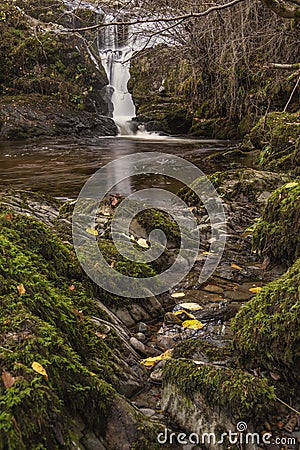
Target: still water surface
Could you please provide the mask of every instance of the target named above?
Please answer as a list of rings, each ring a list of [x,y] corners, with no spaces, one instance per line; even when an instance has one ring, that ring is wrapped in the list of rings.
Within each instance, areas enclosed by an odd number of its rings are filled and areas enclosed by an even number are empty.
[[[128,138],[120,137],[111,137],[88,139],[65,139],[28,141],[0,142],[0,166],[1,170],[0,181],[1,189],[9,188],[38,190],[58,197],[69,198],[76,198],[87,179],[97,170],[109,162],[123,156],[140,152],[162,152],[174,154],[182,157],[193,163],[206,173],[221,169],[220,164],[217,168],[203,161],[204,157],[217,151],[228,150],[237,146],[234,142],[226,141],[173,138],[150,136],[149,139]],[[126,195],[132,190],[147,188],[154,186],[176,192],[180,186],[177,181],[160,176],[146,175],[117,184],[113,191]],[[116,178],[121,174],[111,174],[112,178]]]

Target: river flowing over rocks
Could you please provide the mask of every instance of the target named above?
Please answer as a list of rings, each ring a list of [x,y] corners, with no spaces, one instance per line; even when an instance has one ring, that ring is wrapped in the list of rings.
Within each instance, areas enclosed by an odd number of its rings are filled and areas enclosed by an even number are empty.
[[[223,1],[204,11],[205,3],[191,5],[166,2],[127,2],[60,0],[18,0],[0,3],[0,243],[0,450],[220,450],[300,450],[300,238],[299,29],[298,10],[288,21],[275,15],[289,2],[296,9],[299,1],[262,2],[232,2],[233,11]],[[87,180],[102,167],[101,186],[107,188],[101,201],[84,194]],[[172,269],[178,263],[173,286],[145,283]],[[128,226],[114,228],[119,210],[135,214]],[[184,184],[186,166],[171,165],[180,159],[199,174]],[[95,248],[104,258],[93,261]],[[95,273],[107,284],[96,283]],[[190,250],[181,253],[183,241]],[[151,155],[161,155],[154,165]],[[192,16],[201,10],[200,21]],[[210,205],[216,207],[212,221]],[[145,196],[155,186],[155,195]],[[203,279],[204,268],[210,275]]]

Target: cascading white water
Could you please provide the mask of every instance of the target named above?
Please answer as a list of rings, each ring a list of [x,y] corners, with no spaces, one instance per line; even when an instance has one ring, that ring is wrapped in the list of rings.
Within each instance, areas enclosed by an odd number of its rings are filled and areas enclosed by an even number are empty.
[[[135,114],[135,107],[130,92],[128,92],[127,84],[130,78],[130,61],[133,51],[133,45],[130,45],[129,34],[129,29],[124,25],[112,25],[100,30],[98,44],[100,57],[109,81],[108,89],[112,90],[111,100],[113,107],[112,117],[119,129],[121,135],[130,135],[134,134],[131,121]],[[107,23],[111,19],[107,16]]]

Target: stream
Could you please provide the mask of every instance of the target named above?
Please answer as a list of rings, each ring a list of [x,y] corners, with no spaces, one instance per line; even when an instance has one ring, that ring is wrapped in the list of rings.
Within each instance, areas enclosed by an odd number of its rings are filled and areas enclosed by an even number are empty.
[[[33,141],[0,142],[0,165],[1,169],[0,188],[9,188],[38,190],[57,197],[68,198],[76,198],[87,179],[97,170],[109,162],[120,157],[140,152],[163,152],[181,156],[199,167],[205,174],[224,169],[224,165],[203,162],[204,158],[213,153],[227,151],[236,147],[236,142],[185,138],[175,138],[141,133],[136,136],[110,138],[106,137],[90,139],[70,139],[72,138]],[[156,179],[144,177],[141,179],[136,179],[116,186],[115,192],[126,195],[136,188],[164,187],[168,184],[168,189],[175,193],[181,185],[173,180]],[[246,163],[241,160],[240,166]]]

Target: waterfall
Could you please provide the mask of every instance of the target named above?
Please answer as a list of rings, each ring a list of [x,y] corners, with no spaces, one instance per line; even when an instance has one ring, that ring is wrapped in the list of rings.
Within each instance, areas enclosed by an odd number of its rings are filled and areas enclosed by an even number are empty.
[[[108,78],[109,83],[108,90],[111,96],[111,102],[113,106],[112,117],[119,129],[120,135],[130,135],[134,134],[134,125],[131,121],[135,114],[135,106],[131,95],[128,91],[127,84],[130,78],[130,61],[134,48],[133,42],[130,37],[130,31],[127,25],[111,25],[100,30],[98,36],[98,45],[100,57]],[[108,16],[106,19],[108,24],[112,19]]]

